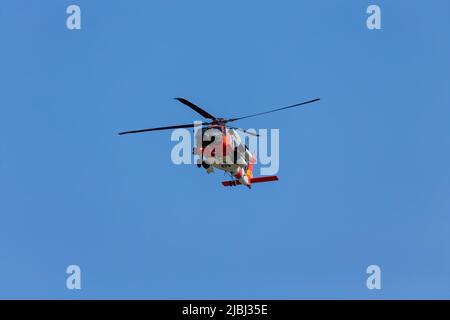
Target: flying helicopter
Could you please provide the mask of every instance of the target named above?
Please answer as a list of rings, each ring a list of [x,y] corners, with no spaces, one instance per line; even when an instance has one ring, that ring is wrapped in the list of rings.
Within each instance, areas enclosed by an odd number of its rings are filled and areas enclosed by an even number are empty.
[[[231,180],[222,182],[223,187],[243,185],[251,189],[252,184],[279,180],[277,176],[269,176],[253,177],[253,166],[256,161],[255,157],[248,148],[242,141],[237,131],[241,131],[247,134],[258,136],[257,134],[247,130],[231,126],[228,124],[236,121],[280,111],[305,105],[319,101],[320,98],[310,100],[284,107],[249,115],[232,118],[217,118],[195,104],[184,98],[176,98],[174,99],[190,108],[207,120],[195,123],[151,128],[120,132],[119,135],[134,134],[155,131],[197,127],[197,131],[195,135],[195,144],[192,153],[199,156],[198,168],[205,168],[207,173],[212,173],[215,169],[223,171],[231,176]]]

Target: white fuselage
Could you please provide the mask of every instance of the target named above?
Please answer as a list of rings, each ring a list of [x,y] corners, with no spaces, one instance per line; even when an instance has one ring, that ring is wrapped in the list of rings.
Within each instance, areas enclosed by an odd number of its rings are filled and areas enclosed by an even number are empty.
[[[252,173],[252,169],[254,158],[250,151],[242,143],[240,137],[235,130],[226,128],[221,129],[217,128],[205,128],[207,129],[197,131],[196,137],[196,146],[193,152],[199,156],[201,163],[208,173],[212,173],[214,168],[227,172],[244,185],[249,185]]]

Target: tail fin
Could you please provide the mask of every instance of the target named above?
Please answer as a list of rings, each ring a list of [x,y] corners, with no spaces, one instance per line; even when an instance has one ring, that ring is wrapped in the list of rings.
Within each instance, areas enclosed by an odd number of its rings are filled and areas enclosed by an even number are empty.
[[[250,160],[249,159],[249,164],[246,172],[247,178],[248,176],[251,180],[253,176],[253,166],[256,160],[253,156],[252,156]]]

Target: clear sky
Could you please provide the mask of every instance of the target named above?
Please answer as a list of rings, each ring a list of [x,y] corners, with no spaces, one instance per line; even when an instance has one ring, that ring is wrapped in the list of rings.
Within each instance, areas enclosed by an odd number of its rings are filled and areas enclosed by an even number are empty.
[[[162,1],[51,0],[41,1],[3,0],[0,11],[0,298],[204,298],[265,298],[269,299],[338,298],[374,299],[385,298],[450,298],[450,59],[450,4],[448,0],[422,1],[318,1],[235,1],[184,0]],[[131,136],[117,136],[118,131],[199,121],[197,114],[172,99],[178,96],[189,98],[213,114],[229,118],[320,97],[322,101],[309,107],[241,121],[243,127],[280,129],[280,182],[255,185],[253,189],[221,187],[222,172],[210,176],[193,165],[174,166],[170,159],[170,131]],[[378,4],[382,11],[382,31],[369,31],[366,26],[368,4]],[[82,290],[66,290],[66,268],[73,263],[82,269]],[[82,30],[66,29],[66,7],[72,3],[81,6]],[[382,269],[382,290],[366,289],[366,268],[374,263]]]

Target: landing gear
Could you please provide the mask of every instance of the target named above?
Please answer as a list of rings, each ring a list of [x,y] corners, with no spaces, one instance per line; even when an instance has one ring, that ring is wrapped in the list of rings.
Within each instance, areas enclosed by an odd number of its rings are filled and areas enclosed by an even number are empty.
[[[210,165],[204,161],[202,161],[201,167],[202,165],[205,169],[209,169]]]

